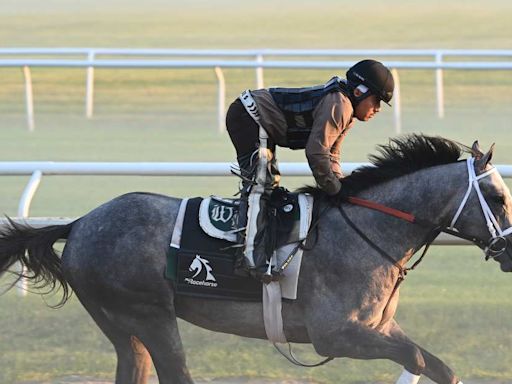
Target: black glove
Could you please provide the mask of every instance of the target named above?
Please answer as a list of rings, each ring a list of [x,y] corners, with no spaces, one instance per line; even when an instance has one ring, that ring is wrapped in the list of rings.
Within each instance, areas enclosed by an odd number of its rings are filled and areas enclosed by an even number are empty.
[[[333,197],[334,201],[338,204],[340,204],[343,202],[347,201],[347,200],[350,195],[350,188],[347,187],[344,182],[344,178],[340,178],[339,180],[341,184],[341,187],[337,194]]]

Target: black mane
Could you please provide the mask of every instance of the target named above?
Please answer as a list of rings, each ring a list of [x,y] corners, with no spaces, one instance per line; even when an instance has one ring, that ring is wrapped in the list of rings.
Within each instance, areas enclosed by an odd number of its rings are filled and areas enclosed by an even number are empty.
[[[471,152],[471,149],[448,139],[415,134],[411,134],[389,140],[389,144],[378,146],[378,154],[368,156],[372,165],[366,166],[356,169],[353,173],[342,180],[342,189],[340,198],[343,196],[354,195],[373,186],[425,168],[456,162],[464,152]],[[299,192],[311,193],[316,198],[327,199],[328,195],[318,187],[310,186],[299,188]]]

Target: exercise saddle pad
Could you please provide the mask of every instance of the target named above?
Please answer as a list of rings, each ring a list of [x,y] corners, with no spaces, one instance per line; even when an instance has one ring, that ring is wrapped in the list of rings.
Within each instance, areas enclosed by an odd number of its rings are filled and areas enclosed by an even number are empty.
[[[253,301],[262,301],[262,283],[251,278],[234,275],[233,270],[235,255],[233,244],[236,240],[236,234],[232,232],[236,226],[238,210],[237,200],[223,199],[214,196],[204,199],[200,198],[184,199],[181,204],[173,233],[167,260],[166,278],[173,280],[178,294],[207,298]],[[276,229],[276,240],[277,248],[272,255],[272,266],[279,266],[287,258],[298,242],[306,237],[311,219],[312,201],[311,196],[294,194],[293,196],[281,196],[269,206],[276,222],[271,225]],[[303,250],[299,250],[284,272],[281,281],[283,298],[295,299],[299,269]]]

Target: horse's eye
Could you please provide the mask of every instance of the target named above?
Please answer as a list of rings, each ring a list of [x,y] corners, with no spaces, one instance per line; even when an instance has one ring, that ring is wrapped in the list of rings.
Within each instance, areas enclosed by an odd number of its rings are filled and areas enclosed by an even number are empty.
[[[505,199],[503,195],[493,195],[491,198],[494,202],[500,205],[504,205],[505,203]]]

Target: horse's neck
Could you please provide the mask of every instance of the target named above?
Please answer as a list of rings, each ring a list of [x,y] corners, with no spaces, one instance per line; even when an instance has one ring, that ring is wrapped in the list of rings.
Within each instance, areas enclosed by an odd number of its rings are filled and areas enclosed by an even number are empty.
[[[412,173],[377,186],[363,193],[361,197],[377,201],[395,208],[414,213],[418,216],[436,223],[447,218],[446,216],[454,213],[467,187],[468,179],[465,163],[458,162],[456,163],[428,168]]]
[[[448,222],[455,212],[467,186],[468,178],[464,163],[454,163],[441,166],[429,168],[401,177],[371,189],[362,194],[361,197],[407,212],[413,213],[417,217],[437,225]],[[404,258],[410,257],[410,250],[418,248],[424,240],[426,235],[433,229],[399,220],[390,217],[377,223],[376,231],[382,231],[381,240],[390,242]],[[376,213],[366,212],[368,216]]]

